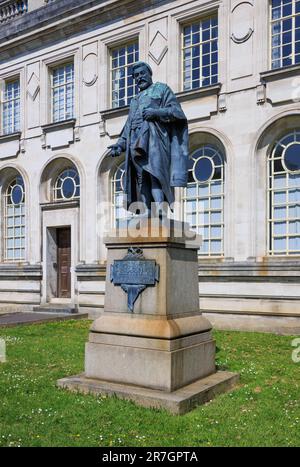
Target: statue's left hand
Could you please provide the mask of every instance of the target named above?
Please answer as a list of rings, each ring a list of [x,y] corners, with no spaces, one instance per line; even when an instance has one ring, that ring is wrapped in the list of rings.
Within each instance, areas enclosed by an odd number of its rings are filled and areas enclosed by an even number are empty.
[[[154,121],[158,119],[158,115],[157,110],[156,110],[152,108],[148,108],[143,110],[143,119],[149,121]]]

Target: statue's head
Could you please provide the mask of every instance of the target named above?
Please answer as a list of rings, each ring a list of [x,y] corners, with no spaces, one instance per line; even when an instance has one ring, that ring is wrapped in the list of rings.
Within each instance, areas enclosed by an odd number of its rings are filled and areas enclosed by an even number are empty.
[[[142,91],[146,89],[150,86],[151,86],[153,82],[152,77],[152,71],[151,66],[144,62],[138,62],[133,65],[132,72],[133,77],[136,82],[138,87],[140,91]]]

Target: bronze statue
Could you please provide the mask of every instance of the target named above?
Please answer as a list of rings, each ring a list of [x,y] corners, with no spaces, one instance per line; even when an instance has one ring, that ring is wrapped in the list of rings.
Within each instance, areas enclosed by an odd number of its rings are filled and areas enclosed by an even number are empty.
[[[186,117],[175,95],[167,85],[158,82],[153,84],[151,67],[147,63],[137,62],[133,67],[133,77],[139,89],[138,95],[132,99],[128,118],[120,137],[116,144],[109,147],[110,151],[109,155],[115,157],[126,151],[124,190],[127,196],[127,211],[132,203],[139,201],[146,205],[147,215],[151,213],[151,203],[161,204],[166,201],[171,208],[174,201],[174,187],[186,187],[188,174],[188,129]]]

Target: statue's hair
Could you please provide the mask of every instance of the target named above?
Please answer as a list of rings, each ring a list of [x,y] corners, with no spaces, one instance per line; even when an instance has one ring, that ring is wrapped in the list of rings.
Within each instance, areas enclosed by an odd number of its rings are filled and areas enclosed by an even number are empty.
[[[132,67],[132,74],[134,74],[135,69],[136,69],[143,66],[147,68],[151,76],[153,75],[153,73],[152,69],[149,64],[146,64],[148,63],[141,61],[139,61],[135,63]]]

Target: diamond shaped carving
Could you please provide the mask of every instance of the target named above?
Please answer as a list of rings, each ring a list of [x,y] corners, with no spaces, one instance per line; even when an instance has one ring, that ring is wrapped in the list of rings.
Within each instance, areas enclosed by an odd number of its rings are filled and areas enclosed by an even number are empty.
[[[168,49],[167,43],[167,39],[159,32],[158,30],[152,41],[150,45],[149,54],[156,64],[159,65],[164,57]]]
[[[39,80],[35,74],[34,72],[33,72],[29,80],[27,85],[27,89],[28,93],[33,101],[35,100],[39,92],[40,88],[39,84]]]

